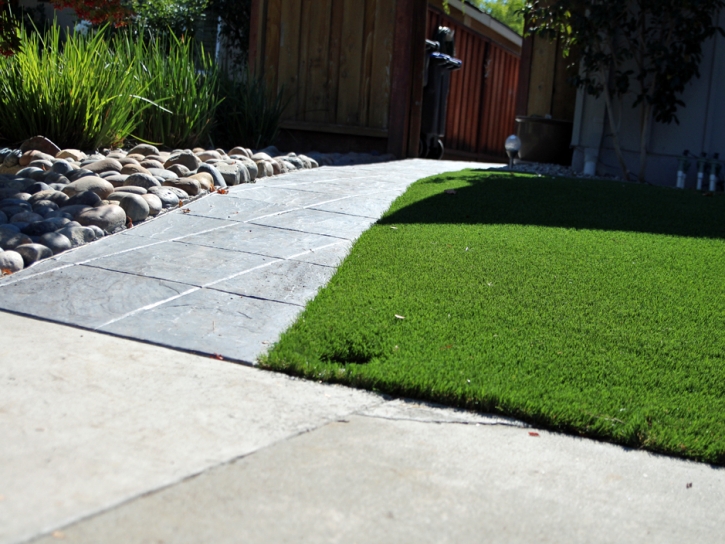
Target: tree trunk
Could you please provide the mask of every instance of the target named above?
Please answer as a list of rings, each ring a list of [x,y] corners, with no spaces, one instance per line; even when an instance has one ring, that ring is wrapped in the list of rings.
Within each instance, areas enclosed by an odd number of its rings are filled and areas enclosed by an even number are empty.
[[[645,183],[645,173],[647,160],[648,156],[647,151],[647,147],[648,133],[651,125],[652,113],[652,106],[646,101],[642,104],[643,112],[643,116],[640,128],[641,131],[640,136],[640,151],[639,170],[637,179],[641,183]]]

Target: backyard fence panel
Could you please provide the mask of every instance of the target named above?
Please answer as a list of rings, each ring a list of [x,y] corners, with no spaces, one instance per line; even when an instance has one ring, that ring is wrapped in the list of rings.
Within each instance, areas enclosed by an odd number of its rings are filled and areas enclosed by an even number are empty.
[[[502,142],[514,130],[516,88],[518,81],[520,54],[462,24],[434,7],[429,5],[428,20],[428,37],[432,38],[438,26],[447,26],[455,32],[456,56],[463,61],[463,69],[452,73],[448,107],[448,115],[444,142],[448,157],[477,155],[483,158],[506,157]]]

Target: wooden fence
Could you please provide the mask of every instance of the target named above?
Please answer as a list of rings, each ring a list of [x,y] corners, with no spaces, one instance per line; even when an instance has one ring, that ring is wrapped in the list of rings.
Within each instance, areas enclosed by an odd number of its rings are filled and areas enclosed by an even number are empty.
[[[448,106],[448,113],[445,139],[446,157],[467,158],[502,158],[506,156],[503,146],[506,137],[514,132],[516,102],[520,57],[520,53],[505,47],[459,22],[432,6],[428,13],[428,38],[432,37],[438,26],[446,26],[455,31],[456,57],[463,61],[463,68],[452,74]]]
[[[323,127],[351,134],[387,136],[390,96],[396,0],[265,0],[264,35],[264,74],[268,86],[273,89],[286,89],[292,101],[286,111],[283,127],[314,130]]]

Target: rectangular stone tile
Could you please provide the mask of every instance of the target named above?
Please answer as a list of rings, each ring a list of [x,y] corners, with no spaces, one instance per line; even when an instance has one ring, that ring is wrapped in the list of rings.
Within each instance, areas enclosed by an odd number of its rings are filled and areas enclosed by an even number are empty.
[[[241,295],[257,297],[292,304],[303,305],[314,297],[319,289],[326,284],[335,272],[335,268],[299,261],[290,260],[278,262],[214,284],[212,288]]]
[[[161,345],[210,355],[218,354],[226,358],[252,363],[277,340],[282,331],[289,327],[301,310],[299,306],[241,296],[210,289],[201,289],[151,309],[113,323],[100,329],[101,331],[150,342]]]
[[[13,283],[60,268],[128,250],[159,243],[139,237],[115,235],[103,238],[44,260],[14,274],[0,278],[0,285]]]
[[[204,217],[194,216],[182,212],[179,210],[170,213],[151,222],[142,224],[131,229],[124,231],[122,234],[126,236],[135,236],[142,237],[157,241],[166,241],[201,232],[233,225],[236,223],[232,221]]]
[[[372,198],[373,195],[358,196],[354,196],[330,202],[308,206],[307,209],[312,209],[337,213],[371,218],[376,219],[380,218],[384,212],[388,210],[397,193],[393,194],[386,192],[387,198],[382,199]],[[377,193],[375,197],[381,197]]]
[[[199,286],[218,281],[273,261],[271,257],[179,242],[165,242],[92,261],[87,265],[105,269],[136,274],[142,276],[169,280]]]
[[[361,179],[332,181],[321,181],[299,187],[300,190],[331,193],[339,193],[353,195],[358,195],[376,193],[382,191],[406,187],[410,183],[405,180],[390,180],[370,177],[360,178]]]
[[[190,211],[189,215],[243,222],[252,219],[268,215],[285,212],[299,207],[291,203],[273,203],[247,198],[241,198],[251,192],[239,193],[235,198],[231,195],[222,195],[214,194],[185,206]]]
[[[294,189],[282,187],[258,187],[252,190],[226,195],[236,198],[241,198],[283,205],[287,204],[293,207],[299,208],[343,198],[345,196],[338,193],[326,193],[309,190]]]
[[[351,240],[355,239],[375,221],[370,218],[339,214],[307,209],[302,209],[275,216],[253,221],[254,224],[271,226],[311,233],[328,235]]]
[[[327,246],[340,240],[338,238],[274,228],[244,223],[228,228],[186,237],[181,241],[187,243],[258,254],[278,258],[287,258],[308,251]]]
[[[304,262],[308,262],[325,266],[338,267],[348,254],[352,246],[352,242],[347,240],[325,247],[307,252],[303,254],[292,257],[292,260],[296,260]]]
[[[0,309],[84,327],[94,328],[141,308],[161,302],[189,291],[193,287],[180,283],[153,279],[80,265],[76,265],[33,277],[26,280],[3,286],[0,290]]]

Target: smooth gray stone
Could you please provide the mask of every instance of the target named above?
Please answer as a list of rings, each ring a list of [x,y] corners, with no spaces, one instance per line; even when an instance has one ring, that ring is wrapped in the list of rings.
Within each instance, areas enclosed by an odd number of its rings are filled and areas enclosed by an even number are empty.
[[[137,154],[145,156],[152,155],[158,155],[159,151],[157,147],[149,144],[139,144],[131,149],[128,153],[129,155],[133,154]]]
[[[32,211],[47,218],[47,214],[58,210],[59,206],[55,203],[51,201],[40,201],[33,204]]]
[[[84,168],[80,168],[75,170],[65,175],[70,182],[78,181],[77,180],[83,177],[96,176],[94,172]]]
[[[65,176],[74,170],[73,166],[70,163],[63,159],[57,159],[51,168],[51,171]]]
[[[127,218],[124,210],[119,206],[111,204],[112,205],[104,205],[89,209],[83,211],[76,216],[76,220],[83,226],[95,225],[107,233],[112,234],[120,231],[125,228]]]
[[[156,188],[152,188],[147,192],[156,196],[161,200],[163,208],[173,208],[178,207],[179,199],[177,195],[167,187],[158,187]]]
[[[12,250],[0,251],[0,270],[6,270],[12,273],[18,272],[24,268],[24,261],[22,255],[15,251]]]
[[[25,204],[9,205],[5,206],[0,209],[8,218],[8,221],[11,221],[11,218],[16,215],[22,213],[32,213],[32,208],[29,204],[23,203]]]
[[[97,237],[93,229],[87,227],[77,226],[67,226],[55,232],[62,235],[69,239],[72,247],[77,247],[94,241]]]
[[[8,218],[6,214],[4,212],[0,211],[0,225],[6,224],[8,222]]]
[[[290,211],[281,215],[263,218],[254,221],[255,224],[275,227],[331,236],[353,240],[360,236],[376,220],[369,218],[338,214],[307,209]]]
[[[165,241],[173,239],[180,238],[202,232],[238,224],[231,221],[194,216],[177,212],[173,212],[161,217],[153,221],[139,225],[123,233],[125,235],[137,237],[142,237],[157,241]]]
[[[25,267],[29,266],[40,260],[48,258],[52,256],[53,252],[50,248],[38,243],[31,243],[22,245],[16,247],[15,251],[21,255],[24,261]]]
[[[61,253],[69,249],[71,249],[72,245],[69,239],[65,236],[57,232],[53,232],[42,235],[40,238],[40,243],[49,248],[56,255]]]
[[[179,177],[186,177],[191,175],[192,171],[185,166],[181,164],[172,164],[167,170],[174,173]]]
[[[0,200],[0,208],[4,208],[8,206],[20,206],[24,208],[29,211],[32,209],[32,205],[27,199],[15,198],[7,198]]]
[[[45,183],[41,181],[39,181],[35,183],[26,188],[26,192],[31,193],[29,194],[34,194],[41,191],[47,190],[51,190],[51,187]]]
[[[152,176],[159,177],[165,180],[169,180],[178,179],[179,176],[169,170],[156,168],[148,168],[148,170]]]
[[[104,199],[112,193],[114,189],[114,185],[102,178],[97,176],[87,176],[71,183],[63,188],[63,192],[70,197],[75,196],[83,192],[90,191],[94,192],[102,199]]]
[[[150,209],[148,203],[143,199],[141,195],[131,194],[130,193],[123,196],[119,201],[119,205],[124,211],[129,219],[134,223],[142,221],[148,218]]]
[[[252,160],[243,156],[242,158],[238,159],[245,167],[248,172],[250,177],[250,181],[256,180],[259,175],[259,168],[256,163]]]
[[[204,163],[199,166],[197,173],[207,173],[211,175],[213,179],[214,187],[226,187],[227,185],[223,177],[214,165]]]
[[[335,244],[305,253],[294,257],[293,259],[299,261],[312,263],[324,266],[338,267],[350,252],[352,245],[352,241],[340,241]]]
[[[56,191],[61,191],[62,193],[62,189],[67,185],[64,184],[56,183],[52,183],[48,186],[50,186],[50,188]]]
[[[74,219],[72,215],[61,210],[57,210],[52,212],[51,212],[44,216],[46,220],[47,219],[58,217],[63,217],[68,219],[70,220]]]
[[[147,189],[137,186],[122,186],[115,188],[114,193],[130,193],[140,195],[147,194]]]
[[[96,328],[136,310],[177,296],[193,288],[187,285],[77,265],[34,276],[3,286],[0,298],[0,308],[83,327]]]
[[[30,236],[41,236],[48,233],[56,231],[66,226],[70,221],[69,219],[60,217],[61,218],[51,218],[31,223],[20,231]]]
[[[239,276],[214,284],[213,288],[223,291],[248,296],[303,306],[314,297],[320,288],[326,284],[335,272],[335,268],[291,260],[274,263]]]
[[[40,172],[41,176],[44,172],[41,168],[35,167],[27,166],[19,171],[15,175],[19,178],[28,178],[35,179],[33,175]]]
[[[31,223],[44,220],[42,216],[33,212],[24,211],[14,214],[10,219],[10,223]]]
[[[63,174],[52,171],[46,171],[42,181],[50,185],[66,185],[72,182]]]
[[[121,163],[117,160],[112,158],[102,158],[104,159],[93,161],[89,159],[81,163],[82,167],[97,174],[99,173],[111,171],[117,173],[121,171],[122,167]]]
[[[96,237],[96,240],[103,238],[106,234],[101,228],[95,225],[91,224],[87,228],[91,229],[94,233]]]
[[[47,200],[51,201],[55,203],[61,208],[69,198],[69,196],[63,192],[51,189],[47,191],[41,191],[32,195],[28,200],[31,205],[35,203],[43,200]]]
[[[0,229],[0,248],[7,251],[24,244],[32,243],[32,239],[28,236],[19,232],[14,232],[8,229]]]
[[[151,175],[140,173],[129,175],[129,177],[122,184],[127,187],[132,186],[141,187],[148,190],[153,187],[161,186],[161,183]]]
[[[191,152],[185,152],[175,153],[169,157],[164,164],[164,168],[168,169],[171,166],[175,164],[181,164],[193,172],[203,163],[196,155]]]
[[[12,232],[13,233],[20,233],[20,227],[14,224],[8,223],[0,225],[0,236],[4,233]]]
[[[256,200],[251,200],[240,198],[230,198],[229,195],[212,194],[208,197],[192,202],[185,207],[190,210],[190,214],[199,216],[216,218],[242,222],[268,215],[283,212],[294,208],[294,206],[274,204]]]
[[[140,195],[146,202],[149,208],[149,216],[156,216],[162,211],[163,207],[161,199],[157,196],[153,194],[143,194],[145,195]]]
[[[310,209],[370,218],[378,220],[389,208],[395,197],[380,200],[374,199],[370,196],[354,196],[340,200],[309,206]]]
[[[254,225],[247,223],[237,224],[228,228],[197,234],[183,238],[183,242],[237,251],[241,251],[285,259],[312,250],[327,246],[340,241],[339,239],[320,235]],[[189,219],[202,219],[198,217]]]
[[[189,199],[190,195],[185,191],[184,190],[177,187],[165,186],[169,190],[176,195],[179,200],[185,200]]]
[[[269,257],[176,242],[166,242],[94,260],[89,265],[106,269],[180,282],[201,287],[243,272],[272,261]]]
[[[69,206],[84,205],[82,206],[95,207],[101,205],[103,199],[95,192],[91,190],[84,190],[84,191],[77,193],[64,203],[64,207]]]
[[[73,218],[77,217],[80,213],[86,210],[91,209],[91,207],[87,205],[73,205],[69,206],[61,205],[59,211],[65,213],[69,215]]]
[[[258,355],[264,348],[277,339],[279,332],[290,326],[302,308],[294,305],[243,297],[210,289],[201,289],[151,309],[100,328],[101,331],[126,336],[180,349],[190,350],[210,355],[219,354],[229,359],[255,363]]]

